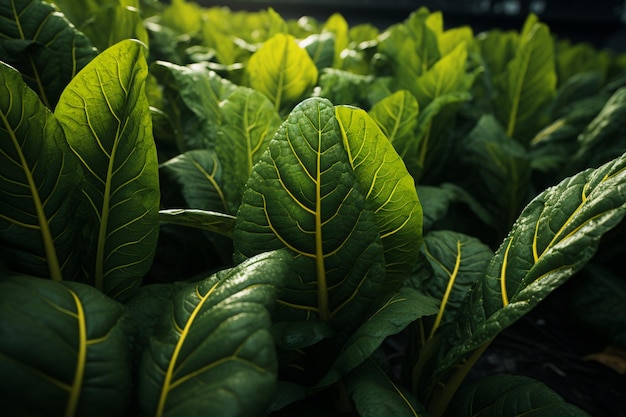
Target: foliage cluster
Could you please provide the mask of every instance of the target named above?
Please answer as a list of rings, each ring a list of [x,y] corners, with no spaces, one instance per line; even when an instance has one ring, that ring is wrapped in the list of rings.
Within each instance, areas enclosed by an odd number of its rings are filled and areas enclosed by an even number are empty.
[[[626,211],[626,58],[555,38],[537,16],[530,15],[520,31],[475,33],[469,27],[445,28],[442,14],[422,8],[384,31],[368,24],[352,26],[338,13],[322,22],[307,17],[288,22],[272,9],[243,13],[176,0],[166,6],[152,0],[13,0],[0,3],[0,408],[14,416],[284,416],[442,416],[587,415],[536,380],[514,375],[496,375],[468,385],[462,382],[491,341],[573,275],[585,271],[579,306],[594,306],[594,314],[580,314],[615,344],[625,344],[624,315],[611,311],[623,301],[626,284],[609,265],[625,245],[618,231]],[[399,343],[400,359],[388,352]]]

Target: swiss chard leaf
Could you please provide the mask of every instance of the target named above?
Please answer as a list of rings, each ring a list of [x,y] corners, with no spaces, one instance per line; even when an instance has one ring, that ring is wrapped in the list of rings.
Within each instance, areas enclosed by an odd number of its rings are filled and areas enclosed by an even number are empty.
[[[77,224],[75,218],[79,199],[77,193],[82,175],[80,165],[70,152],[61,126],[58,121],[32,90],[27,87],[16,70],[0,62],[0,243],[9,267],[16,271],[57,280],[74,279],[79,267],[78,252],[75,244]]]
[[[478,415],[488,417],[512,417],[516,416],[549,417],[556,415],[566,417],[589,417],[587,413],[575,406],[567,403],[557,394],[541,382],[526,377],[503,374],[490,376],[461,390],[451,403],[446,417],[468,417]]]
[[[4,412],[14,415],[110,416],[125,414],[129,404],[132,384],[129,362],[128,341],[120,320],[124,308],[92,287],[78,283],[61,283],[24,276],[9,276],[0,280],[0,374],[4,376],[0,382],[0,403]]]
[[[108,295],[118,297],[138,285],[152,263],[158,235],[159,188],[157,159],[148,104],[144,89],[147,69],[143,45],[136,41],[126,40],[104,51],[76,76],[61,95],[55,114],[64,129],[67,141],[73,153],[81,162],[85,175],[81,188],[84,195],[87,222],[85,244],[87,256],[84,265],[89,280]]]
[[[44,1],[36,0],[19,0],[4,4],[0,8],[0,19],[4,22],[0,26],[0,56],[3,61],[19,70],[27,83],[39,96],[42,101],[48,108],[53,109],[62,91],[72,78],[97,54],[90,41],[84,34],[80,32],[51,5]]]
[[[251,56],[246,67],[246,71],[248,78],[248,85],[258,91],[266,95],[272,102],[277,110],[284,110],[308,94],[317,81],[318,75],[317,67],[306,51],[300,47],[293,36],[279,33],[263,43],[262,47]]]
[[[374,214],[368,207],[366,199],[343,145],[342,130],[335,116],[335,109],[327,99],[311,98],[299,104],[280,127],[266,152],[255,166],[244,193],[243,202],[238,212],[234,238],[235,249],[246,258],[268,250],[288,247],[296,258],[298,275],[287,281],[279,302],[289,319],[320,319],[340,326],[354,326],[375,298],[383,283],[384,275],[383,251]]]
[[[268,309],[272,307],[281,283],[290,273],[290,255],[280,252],[266,253],[250,259],[234,268],[220,272],[177,292],[173,298],[171,308],[163,316],[143,356],[139,370],[139,399],[141,408],[146,415],[161,416],[216,415],[223,416],[252,415],[268,406],[275,386],[277,363],[273,341],[270,331],[270,317]]]

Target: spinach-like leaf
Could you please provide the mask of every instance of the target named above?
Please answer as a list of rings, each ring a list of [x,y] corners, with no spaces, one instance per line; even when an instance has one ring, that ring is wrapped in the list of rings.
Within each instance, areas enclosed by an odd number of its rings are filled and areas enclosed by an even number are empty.
[[[124,308],[92,287],[78,283],[67,282],[61,283],[25,276],[9,276],[0,280],[0,373],[3,377],[0,381],[0,404],[4,413],[15,416],[29,415],[82,416],[108,416],[125,414],[130,400],[131,380],[127,337],[120,320]]]
[[[512,417],[516,416],[545,417],[559,416],[568,417],[590,417],[587,413],[575,406],[567,403],[556,393],[542,383],[527,377],[501,374],[485,378],[459,391],[451,403],[446,417],[467,417],[479,415],[486,417]]]
[[[381,288],[384,278],[384,262],[382,246],[374,213],[369,209],[366,199],[343,144],[341,127],[335,116],[335,108],[327,99],[311,98],[300,103],[291,113],[270,142],[268,150],[254,167],[243,197],[243,202],[238,212],[234,238],[235,249],[242,255],[248,257],[269,250],[288,247],[295,256],[297,276],[293,276],[286,284],[279,301],[288,320],[318,318],[340,327],[357,324]]]
[[[318,73],[315,64],[306,51],[298,45],[293,35],[279,33],[263,43],[262,47],[251,56],[246,67],[246,71],[248,78],[248,85],[266,95],[272,102],[277,110],[285,109],[305,96],[317,81]]]
[[[54,108],[62,91],[72,78],[97,54],[89,39],[60,14],[55,7],[47,2],[39,0],[19,0],[4,4],[0,8],[0,19],[3,23],[0,27],[0,57],[6,63],[18,69],[30,87],[37,93],[44,104],[50,109]]]
[[[272,307],[283,280],[290,274],[290,256],[282,252],[272,252],[254,257],[231,269],[222,271],[197,283],[181,289],[173,298],[171,308],[163,317],[143,356],[139,370],[139,399],[141,408],[146,415],[161,416],[217,415],[222,416],[242,416],[255,414],[269,405],[276,381],[277,360],[270,328],[271,323],[268,308]]]
[[[127,40],[117,44],[100,54],[75,77],[61,95],[55,114],[64,129],[67,141],[72,151],[82,164],[85,174],[82,190],[87,208],[86,243],[88,258],[84,261],[88,279],[107,294],[118,297],[138,285],[151,264],[157,242],[158,228],[159,188],[157,158],[148,103],[144,90],[147,68],[144,52],[145,46],[136,41]]]
[[[56,280],[73,279],[78,270],[78,252],[75,244],[77,223],[75,218],[78,201],[77,191],[82,175],[82,170],[66,144],[62,128],[52,113],[41,102],[35,93],[24,83],[16,70],[0,62],[0,244],[8,266],[13,270]]]
[[[363,110],[344,106],[336,107],[336,114],[340,125],[344,143],[350,163],[363,189],[367,190],[365,198],[372,208],[384,248],[385,263],[386,267],[384,287],[384,291],[394,291],[400,288],[404,279],[409,275],[419,255],[419,249],[422,243],[422,209],[416,193],[414,180],[409,174],[402,160],[373,119]]]

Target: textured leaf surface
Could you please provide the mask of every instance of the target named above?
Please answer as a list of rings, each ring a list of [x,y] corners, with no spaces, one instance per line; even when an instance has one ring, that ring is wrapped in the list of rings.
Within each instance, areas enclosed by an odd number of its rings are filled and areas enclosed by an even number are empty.
[[[30,87],[36,92],[47,107],[54,108],[62,91],[77,72],[97,55],[88,38],[74,27],[70,23],[55,7],[44,1],[36,0],[17,0],[3,3],[0,7],[0,55],[2,61],[18,69]]]
[[[318,73],[315,64],[306,51],[298,45],[294,37],[290,35],[279,33],[268,40],[250,58],[246,68],[249,79],[249,86],[266,95],[274,104],[276,109],[280,109],[301,99],[317,81]]]
[[[486,378],[460,391],[450,405],[449,411],[445,416],[454,417],[469,417],[473,416],[490,417],[515,417],[519,416],[542,417],[562,416],[567,417],[589,417],[587,413],[575,406],[567,403],[557,394],[544,384],[540,382],[527,377],[510,375],[495,375]]]
[[[365,197],[373,210],[384,249],[386,272],[384,290],[397,290],[413,268],[418,256],[422,241],[422,210],[416,193],[414,180],[409,174],[401,158],[375,122],[364,110],[341,106],[335,109],[342,130],[344,142],[351,165],[363,190],[367,190]]]
[[[144,90],[147,69],[143,44],[128,40],[115,45],[102,53],[80,72],[63,92],[55,113],[62,126],[71,149],[82,164],[86,176],[82,188],[87,207],[90,231],[85,234],[93,233],[87,242],[89,257],[86,261],[85,269],[97,288],[116,298],[138,284],[151,265],[158,234],[159,189],[157,160],[148,103]]]
[[[401,157],[405,158],[409,152],[417,154],[417,142],[415,139],[415,133],[418,121],[419,107],[418,101],[411,93],[406,90],[401,90],[387,97],[375,104],[369,112],[370,116],[374,119]]]
[[[626,213],[626,155],[595,169],[587,170],[567,179],[537,196],[524,210],[489,264],[484,276],[478,281],[461,308],[458,322],[449,333],[448,347],[441,352],[445,354],[438,363],[438,377],[452,365],[461,362],[469,354],[485,344],[505,328],[521,317],[573,274],[585,265],[594,254],[602,236],[618,224]]]
[[[130,399],[131,380],[127,339],[120,322],[123,307],[92,287],[77,283],[61,283],[23,276],[10,276],[0,280],[0,374],[4,376],[0,382],[0,402],[3,412],[11,415],[100,416],[124,415]]]
[[[253,415],[268,406],[275,386],[277,366],[275,349],[270,331],[271,324],[268,309],[273,306],[277,290],[290,271],[290,255],[280,252],[263,254],[248,260],[232,269],[225,270],[179,291],[173,298],[171,308],[164,315],[143,356],[139,371],[139,401],[145,415],[162,416],[216,415],[223,416],[242,416]]]
[[[287,247],[295,254],[298,276],[287,282],[280,300],[289,320],[315,317],[345,324],[359,319],[380,289],[384,276],[384,263],[381,243],[374,214],[369,210],[343,144],[341,129],[335,115],[335,110],[329,100],[314,98],[300,103],[291,113],[270,143],[268,150],[254,167],[238,213],[234,239],[236,251],[247,257],[269,250]]]
[[[73,278],[78,266],[74,231],[76,206],[78,201],[75,190],[79,187],[82,171],[66,144],[62,128],[54,116],[41,102],[34,92],[27,87],[16,70],[0,62],[0,243],[8,264],[14,270],[57,280]]]

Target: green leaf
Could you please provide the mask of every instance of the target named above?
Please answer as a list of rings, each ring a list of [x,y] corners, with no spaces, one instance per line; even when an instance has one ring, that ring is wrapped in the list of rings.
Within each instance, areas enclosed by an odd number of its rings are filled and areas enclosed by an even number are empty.
[[[462,307],[456,324],[449,329],[446,338],[446,346],[441,352],[434,378],[425,378],[436,384],[444,375],[467,360],[461,367],[456,368],[457,376],[452,377],[458,382],[459,373],[466,372],[480,353],[497,334],[527,313],[551,292],[584,266],[594,254],[601,238],[604,234],[620,223],[626,213],[626,155],[595,169],[589,169],[567,179],[540,194],[528,204],[489,264],[484,275],[470,292]],[[455,390],[448,387],[440,397],[441,404],[447,403],[446,397]]]
[[[223,182],[222,166],[215,152],[207,150],[191,150],[177,156],[159,166],[160,170],[164,177],[178,186],[183,197],[189,208],[228,213],[231,205],[226,198]]]
[[[223,166],[223,184],[225,197],[228,205],[229,212],[235,213],[241,203],[244,186],[252,171],[252,167],[260,158],[282,121],[280,116],[267,97],[256,91],[248,88],[238,87],[225,100],[220,103],[220,110],[222,114],[222,122],[215,150],[218,155]]]
[[[235,225],[235,217],[221,213],[202,210],[186,209],[171,209],[167,210],[160,210],[159,215],[160,221],[163,223],[175,224],[184,226],[197,228],[203,230],[223,235],[227,237],[232,237],[233,230]]]
[[[82,164],[85,174],[82,186],[88,219],[85,267],[89,280],[108,295],[118,297],[138,285],[152,263],[158,235],[159,186],[157,158],[148,103],[144,90],[147,68],[144,53],[145,45],[128,39],[104,51],[78,74],[63,92],[55,113],[64,130],[70,148]]]
[[[370,359],[350,374],[346,379],[346,386],[347,392],[353,400],[359,416],[366,417],[394,416],[401,417],[417,417],[422,414],[422,407],[410,393],[398,385],[374,361]]]
[[[369,114],[376,122],[402,158],[405,158],[408,153],[414,149],[415,133],[418,121],[419,107],[417,99],[407,90],[400,90],[378,102],[370,109]]]
[[[362,188],[367,191],[365,197],[373,211],[384,249],[386,271],[383,291],[393,291],[399,289],[412,270],[417,259],[422,242],[422,210],[415,188],[414,180],[409,174],[402,160],[373,119],[363,110],[339,105],[336,109],[336,115],[339,122],[350,163]]]
[[[349,41],[349,25],[345,18],[339,13],[333,13],[325,23],[322,29],[322,33],[331,33],[335,39],[334,46],[334,53],[333,68],[341,68],[342,58],[342,51],[348,47]]]
[[[294,37],[290,35],[280,33],[267,40],[249,59],[246,69],[248,77],[248,85],[254,89],[266,95],[274,104],[277,110],[284,109],[301,99],[310,91],[317,81],[318,73],[315,64],[306,51],[298,45]]]
[[[507,65],[507,70],[494,80],[497,94],[494,104],[495,115],[506,129],[507,136],[514,138],[522,143],[527,143],[530,139],[545,123],[543,119],[545,108],[553,99],[556,93],[556,75],[553,42],[548,27],[544,24],[538,23],[536,15],[530,14],[520,35],[519,44],[514,57]]]
[[[5,4],[0,10],[0,19],[4,22],[0,26],[0,56],[3,62],[18,69],[27,83],[37,93],[44,104],[49,108],[54,108],[62,91],[72,78],[90,61],[96,56],[96,51],[87,37],[80,32],[51,5],[43,1],[33,0],[20,0]]]
[[[372,75],[361,75],[338,69],[332,68],[325,68],[320,75],[319,84],[319,91],[315,91],[317,96],[326,98],[335,104],[346,104],[360,106],[365,106],[368,100],[369,88],[374,79]]]
[[[309,55],[314,61],[318,71],[321,71],[322,69],[332,67],[334,61],[335,39],[334,35],[328,31],[320,34],[313,34],[300,41],[299,45],[306,50]]]
[[[75,217],[79,198],[76,191],[81,181],[82,171],[66,143],[63,131],[56,118],[24,82],[16,70],[0,62],[0,246],[9,267],[13,270],[55,280],[74,279],[78,269],[79,252],[75,242],[75,231],[79,225]]]
[[[61,283],[24,276],[9,276],[0,280],[0,374],[4,376],[0,382],[0,403],[4,412],[13,415],[102,416],[125,415],[129,404],[132,384],[129,364],[128,341],[120,320],[123,309],[121,305],[111,300],[92,287],[77,283]]]
[[[292,111],[270,143],[268,150],[254,167],[238,212],[234,238],[235,250],[246,258],[268,250],[288,247],[294,255],[298,274],[287,282],[279,300],[287,320],[312,319],[318,318],[339,327],[355,325],[377,295],[384,280],[384,264],[382,246],[374,213],[367,208],[366,200],[343,145],[342,130],[335,116],[335,108],[328,100],[313,98],[302,102]]]
[[[483,379],[461,390],[451,403],[446,417],[467,417],[479,415],[486,417],[515,417],[519,416],[542,417],[562,416],[567,417],[589,417],[587,413],[575,406],[567,403],[556,393],[544,384],[529,377],[510,375],[494,375]]]
[[[382,344],[387,337],[399,333],[415,320],[425,316],[435,315],[438,311],[437,300],[411,288],[405,287],[398,292],[391,296],[378,306],[368,316],[364,322],[347,340],[338,356],[333,363],[330,372],[316,385],[320,387],[327,386],[335,382],[367,360]]]
[[[158,417],[200,415],[239,416],[254,415],[269,405],[276,382],[277,360],[270,328],[271,323],[268,310],[273,304],[282,281],[290,274],[290,256],[280,252],[262,254],[231,269],[225,270],[177,292],[172,301],[172,306],[164,315],[144,354],[139,370],[139,402],[144,414]]]

